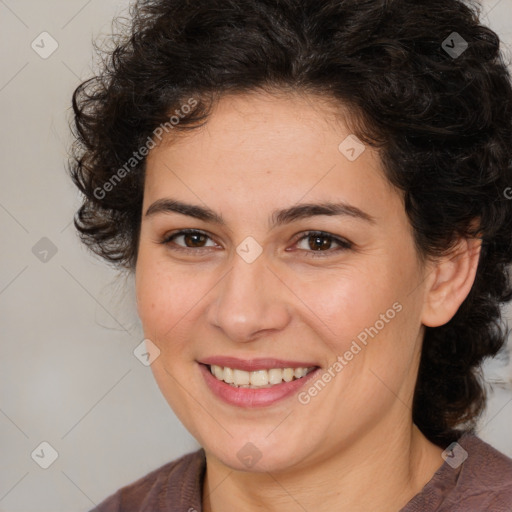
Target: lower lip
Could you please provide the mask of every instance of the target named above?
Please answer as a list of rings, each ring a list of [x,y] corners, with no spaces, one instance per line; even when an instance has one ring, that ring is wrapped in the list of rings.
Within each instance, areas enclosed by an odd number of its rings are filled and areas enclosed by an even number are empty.
[[[232,405],[245,408],[260,407],[269,406],[294,394],[311,379],[315,376],[319,368],[312,371],[302,378],[275,385],[269,388],[249,388],[235,387],[217,379],[206,365],[200,363],[199,366],[207,385],[214,394],[224,401]]]

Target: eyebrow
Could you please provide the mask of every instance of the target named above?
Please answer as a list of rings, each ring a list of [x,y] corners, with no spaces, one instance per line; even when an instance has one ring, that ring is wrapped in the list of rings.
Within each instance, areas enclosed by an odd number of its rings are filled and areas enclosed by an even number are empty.
[[[330,202],[323,202],[319,203],[306,203],[279,210],[273,212],[271,218],[271,226],[272,228],[306,218],[323,215],[330,216],[347,216],[367,222],[371,224],[375,224],[375,218],[358,208],[354,206],[341,202],[336,203]],[[168,198],[163,198],[156,201],[150,205],[145,214],[146,218],[159,214],[172,213],[177,213],[195,218],[203,221],[210,222],[226,227],[226,223],[222,216],[207,207],[185,203],[180,201]]]

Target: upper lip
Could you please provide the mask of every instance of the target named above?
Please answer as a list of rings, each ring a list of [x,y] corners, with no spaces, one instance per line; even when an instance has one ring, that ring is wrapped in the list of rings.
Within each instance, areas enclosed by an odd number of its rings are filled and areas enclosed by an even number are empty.
[[[271,358],[240,359],[235,357],[223,356],[213,356],[201,360],[200,363],[207,365],[214,365],[247,371],[253,371],[276,368],[307,368],[316,367],[317,365],[310,362],[294,361]]]

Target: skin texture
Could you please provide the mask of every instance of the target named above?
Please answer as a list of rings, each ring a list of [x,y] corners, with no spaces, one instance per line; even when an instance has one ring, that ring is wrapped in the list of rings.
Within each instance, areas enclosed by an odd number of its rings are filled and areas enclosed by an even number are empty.
[[[162,351],[151,367],[162,393],[181,421],[207,452],[207,471],[204,486],[204,511],[308,510],[397,511],[418,493],[442,464],[441,449],[428,441],[412,423],[411,407],[424,327],[442,325],[451,318],[468,293],[474,279],[479,252],[478,242],[462,240],[448,257],[421,263],[400,195],[385,179],[378,153],[368,145],[356,161],[349,161],[337,148],[352,130],[327,104],[314,96],[255,94],[224,97],[216,106],[205,126],[153,149],[148,156],[136,278],[137,304],[145,335]],[[244,358],[269,357],[310,362],[325,369],[350,348],[352,341],[398,301],[403,309],[305,406],[294,395],[264,408],[243,409],[221,402],[206,386],[197,361],[216,355]],[[322,201],[345,202],[372,216],[372,222],[349,216],[314,216],[270,229],[273,210]],[[210,208],[225,219],[225,227],[173,212],[144,216],[150,205],[165,197]],[[161,243],[168,235],[186,228],[204,231],[210,236],[198,244],[188,239],[189,253],[176,250],[188,246],[183,235],[166,245]],[[253,263],[246,263],[235,250],[248,235],[254,238],[264,251]],[[311,239],[298,240],[308,231],[322,231],[351,242],[353,247],[340,250],[337,243],[326,238],[321,252]],[[250,441],[261,451],[261,459],[249,470],[236,455]]]

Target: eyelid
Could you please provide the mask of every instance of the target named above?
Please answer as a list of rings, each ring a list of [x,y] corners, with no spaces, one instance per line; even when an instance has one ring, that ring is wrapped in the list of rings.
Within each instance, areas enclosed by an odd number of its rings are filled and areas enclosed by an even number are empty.
[[[348,240],[325,231],[317,230],[309,230],[301,233],[295,238],[294,245],[295,245],[299,242],[312,236],[325,237],[336,243],[339,247],[336,249],[328,249],[324,251],[318,251],[297,249],[304,252],[307,257],[328,257],[334,254],[338,254],[342,251],[352,249],[354,244]]]
[[[216,243],[213,237],[209,232],[203,230],[188,228],[183,229],[179,230],[165,234],[160,242],[163,245],[169,245],[174,238],[188,234],[198,234],[206,236],[207,238]],[[192,247],[176,246],[172,248],[175,250],[193,251],[195,252],[199,249],[212,249],[212,246],[194,248]]]

